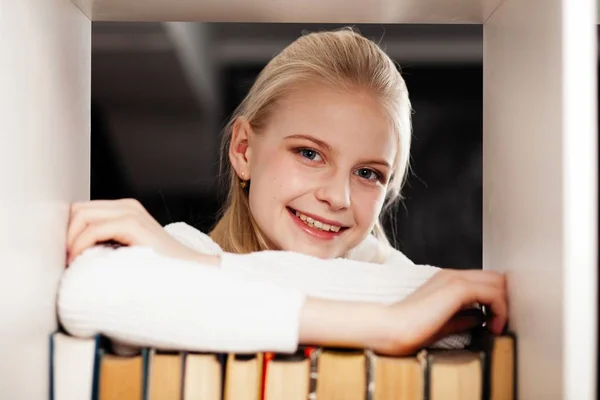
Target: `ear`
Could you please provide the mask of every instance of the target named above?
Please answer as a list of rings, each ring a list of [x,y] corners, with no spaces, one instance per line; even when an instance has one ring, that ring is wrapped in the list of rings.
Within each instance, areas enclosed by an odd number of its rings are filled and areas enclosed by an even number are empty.
[[[246,180],[250,180],[250,169],[251,151],[250,140],[253,133],[252,129],[247,119],[243,117],[239,117],[233,125],[231,141],[229,147],[229,157],[233,168],[240,179]]]

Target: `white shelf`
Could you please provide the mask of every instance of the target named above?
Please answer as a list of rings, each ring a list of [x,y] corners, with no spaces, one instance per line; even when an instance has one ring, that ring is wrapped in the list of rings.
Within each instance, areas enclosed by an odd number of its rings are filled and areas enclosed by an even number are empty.
[[[512,327],[518,335],[518,367],[519,399],[596,399],[597,315],[597,111],[596,0],[309,0],[285,3],[281,0],[76,0],[2,0],[0,47],[7,56],[0,64],[0,185],[3,191],[0,200],[0,292],[5,296],[0,304],[0,397],[10,399],[45,399],[48,387],[48,337],[57,327],[54,305],[58,280],[64,264],[64,244],[69,202],[89,198],[89,153],[91,52],[90,21],[200,21],[386,23],[483,23],[484,99],[483,147],[484,155],[484,267],[508,272]]]
[[[504,0],[327,0],[307,0],[297,1],[275,0],[87,0],[72,0],[90,19],[96,21],[193,21],[216,22],[320,22],[343,23],[483,23]]]

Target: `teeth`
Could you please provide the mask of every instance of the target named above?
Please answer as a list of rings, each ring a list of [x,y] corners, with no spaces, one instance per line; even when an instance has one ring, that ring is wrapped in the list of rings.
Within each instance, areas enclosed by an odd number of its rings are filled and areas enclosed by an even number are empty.
[[[295,215],[300,219],[310,226],[316,228],[320,230],[326,231],[339,232],[341,226],[337,226],[326,224],[320,221],[315,220],[312,218],[300,213],[301,212],[295,211]]]

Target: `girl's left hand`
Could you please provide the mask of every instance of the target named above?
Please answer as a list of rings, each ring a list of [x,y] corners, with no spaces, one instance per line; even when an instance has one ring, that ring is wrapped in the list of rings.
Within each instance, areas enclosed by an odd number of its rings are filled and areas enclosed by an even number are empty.
[[[98,200],[72,203],[70,211],[70,216],[67,237],[67,265],[85,250],[99,243],[111,240],[127,246],[137,245],[152,247],[155,251],[164,255],[182,259],[188,259],[192,260],[198,257],[198,254],[172,237],[145,209],[140,202],[134,199],[122,199],[118,200]]]

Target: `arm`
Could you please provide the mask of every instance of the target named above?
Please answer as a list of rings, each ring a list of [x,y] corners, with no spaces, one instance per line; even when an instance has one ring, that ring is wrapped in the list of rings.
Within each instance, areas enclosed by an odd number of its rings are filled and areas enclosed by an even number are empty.
[[[309,297],[300,291],[252,279],[218,268],[163,256],[146,247],[126,247],[118,250],[92,248],[76,259],[65,272],[59,289],[58,306],[59,318],[65,329],[74,336],[90,336],[102,334],[122,344],[165,349],[224,352],[257,352],[262,351],[293,352],[299,343],[320,346],[333,346],[371,348],[382,353],[408,354],[440,333],[457,331],[455,323],[449,325],[457,311],[478,300],[491,305],[496,315],[496,332],[506,317],[506,307],[504,281],[488,271],[463,272],[460,276],[450,272],[437,275],[403,301],[390,305],[363,302],[320,299]],[[207,264],[218,262],[218,256],[204,256]],[[467,322],[471,327],[473,321],[458,321],[463,331]]]
[[[475,301],[469,297],[478,288],[477,296],[482,297],[482,283],[489,286],[488,280],[463,283],[463,277],[478,277],[477,273],[462,273],[459,280],[453,278],[450,286],[438,272],[430,279],[412,266],[405,265],[403,277],[413,274],[417,281],[404,282],[405,289],[402,298],[426,281],[419,294],[389,308],[378,303],[398,300],[398,294],[394,289],[391,298],[380,297],[387,283],[397,284],[398,279],[366,285],[360,277],[375,276],[372,263],[344,260],[322,260],[286,252],[262,252],[244,256],[223,253],[211,240],[216,255],[207,255],[211,249],[193,249],[167,234],[136,201],[125,199],[117,202],[99,201],[72,205],[68,236],[69,269],[64,274],[58,296],[59,317],[67,331],[79,337],[101,333],[122,344],[193,350],[242,352],[266,349],[283,352],[294,349],[297,342],[318,345],[350,345],[362,343],[362,347],[377,347],[381,341],[366,343],[364,334],[393,337],[391,350],[398,352],[397,337],[414,338],[409,342],[421,344],[463,307],[461,295],[467,296],[471,304]],[[305,292],[296,287],[292,277],[306,277],[306,266],[320,266],[311,273],[312,281],[326,283],[318,290]],[[127,246],[115,251],[92,245],[107,240],[117,241]],[[285,273],[269,281],[260,270],[267,267],[270,276],[277,270]],[[318,300],[307,296],[307,292],[325,294]],[[459,288],[458,293],[445,291],[446,286]],[[491,293],[499,294],[497,288],[491,287]],[[426,268],[432,275],[438,269]]]
[[[182,349],[204,351],[228,351],[237,352],[256,351],[269,348],[275,351],[288,352],[294,350],[298,343],[299,312],[307,297],[303,293],[266,282],[252,281],[220,269],[163,256],[146,247],[124,247],[116,250],[94,247],[83,253],[64,272],[58,292],[58,310],[60,322],[71,335],[87,337],[101,334],[126,345],[155,347],[163,349]]]
[[[250,279],[262,280],[274,283],[280,286],[298,290],[310,296],[324,299],[383,303],[390,304],[401,300],[421,286],[437,272],[438,268],[383,264],[374,264],[346,259],[322,259],[298,253],[281,251],[263,251],[249,254],[239,254],[225,253],[221,254],[220,268],[226,271],[230,271]]]
[[[401,252],[392,247],[381,249],[380,244],[374,236],[369,236],[358,246],[350,251],[347,259],[323,260],[291,252],[263,252],[236,256],[223,253],[209,236],[184,223],[175,223],[166,226],[166,230],[176,239],[197,251],[208,254],[219,254],[223,257],[222,268],[238,272],[249,277],[268,280],[278,284],[297,289],[317,298],[357,301],[371,301],[383,303],[392,303],[402,299],[422,285],[440,269],[425,265],[416,265]],[[466,334],[447,335],[434,343],[431,347],[446,348],[462,348],[470,342],[470,336]],[[375,261],[383,257],[383,263]]]
[[[351,302],[363,302],[389,305],[401,301],[428,282],[440,269],[427,266],[404,263],[394,264],[390,263],[380,264],[373,264],[359,261],[344,259],[325,260],[297,253],[277,251],[264,251],[255,253],[239,255],[224,252],[221,256],[221,268],[254,279],[260,279],[274,283],[280,286],[298,290],[313,298]],[[431,347],[438,348],[463,348],[471,342],[470,335],[462,332],[440,337]],[[375,324],[366,327],[371,329]]]
[[[144,347],[149,346],[165,349],[184,349],[192,351],[238,352],[276,351],[293,352],[299,343],[360,347],[365,347],[383,335],[383,324],[389,323],[384,317],[384,307],[372,304],[350,303],[309,298],[297,290],[245,278],[231,272],[205,265],[164,257],[145,247],[129,247],[113,250],[95,247],[82,254],[65,272],[61,281],[58,299],[59,318],[66,330],[73,335],[86,337],[102,334],[122,344]],[[219,258],[209,256],[203,259],[203,264],[213,264]]]
[[[221,254],[221,268],[236,272],[254,279],[266,280],[285,287],[296,289],[316,298],[338,300],[392,303],[401,300],[428,281],[440,268],[415,264],[401,252],[391,247],[380,249],[380,243],[372,236],[368,237],[348,254],[348,259],[324,260],[292,252],[261,252],[244,255],[236,255],[223,253],[217,244],[206,234],[184,223],[179,222],[164,227],[173,237],[199,253],[197,261],[206,262],[203,254]],[[440,348],[462,348],[470,342],[469,334],[445,336],[431,346]],[[383,264],[375,261],[383,254]]]
[[[355,301],[371,301],[385,303],[390,303],[400,300],[430,279],[439,269],[435,267],[414,264],[400,252],[393,250],[384,264],[371,262],[377,249],[377,241],[371,237],[362,244],[350,253],[350,259],[321,259],[294,252],[274,251],[264,251],[241,255],[224,253],[208,235],[184,223],[176,223],[165,226],[166,231],[179,241],[197,252],[196,261],[207,263],[205,255],[219,255],[221,268],[253,279],[269,281],[286,287],[299,290],[308,295],[320,298]]]

